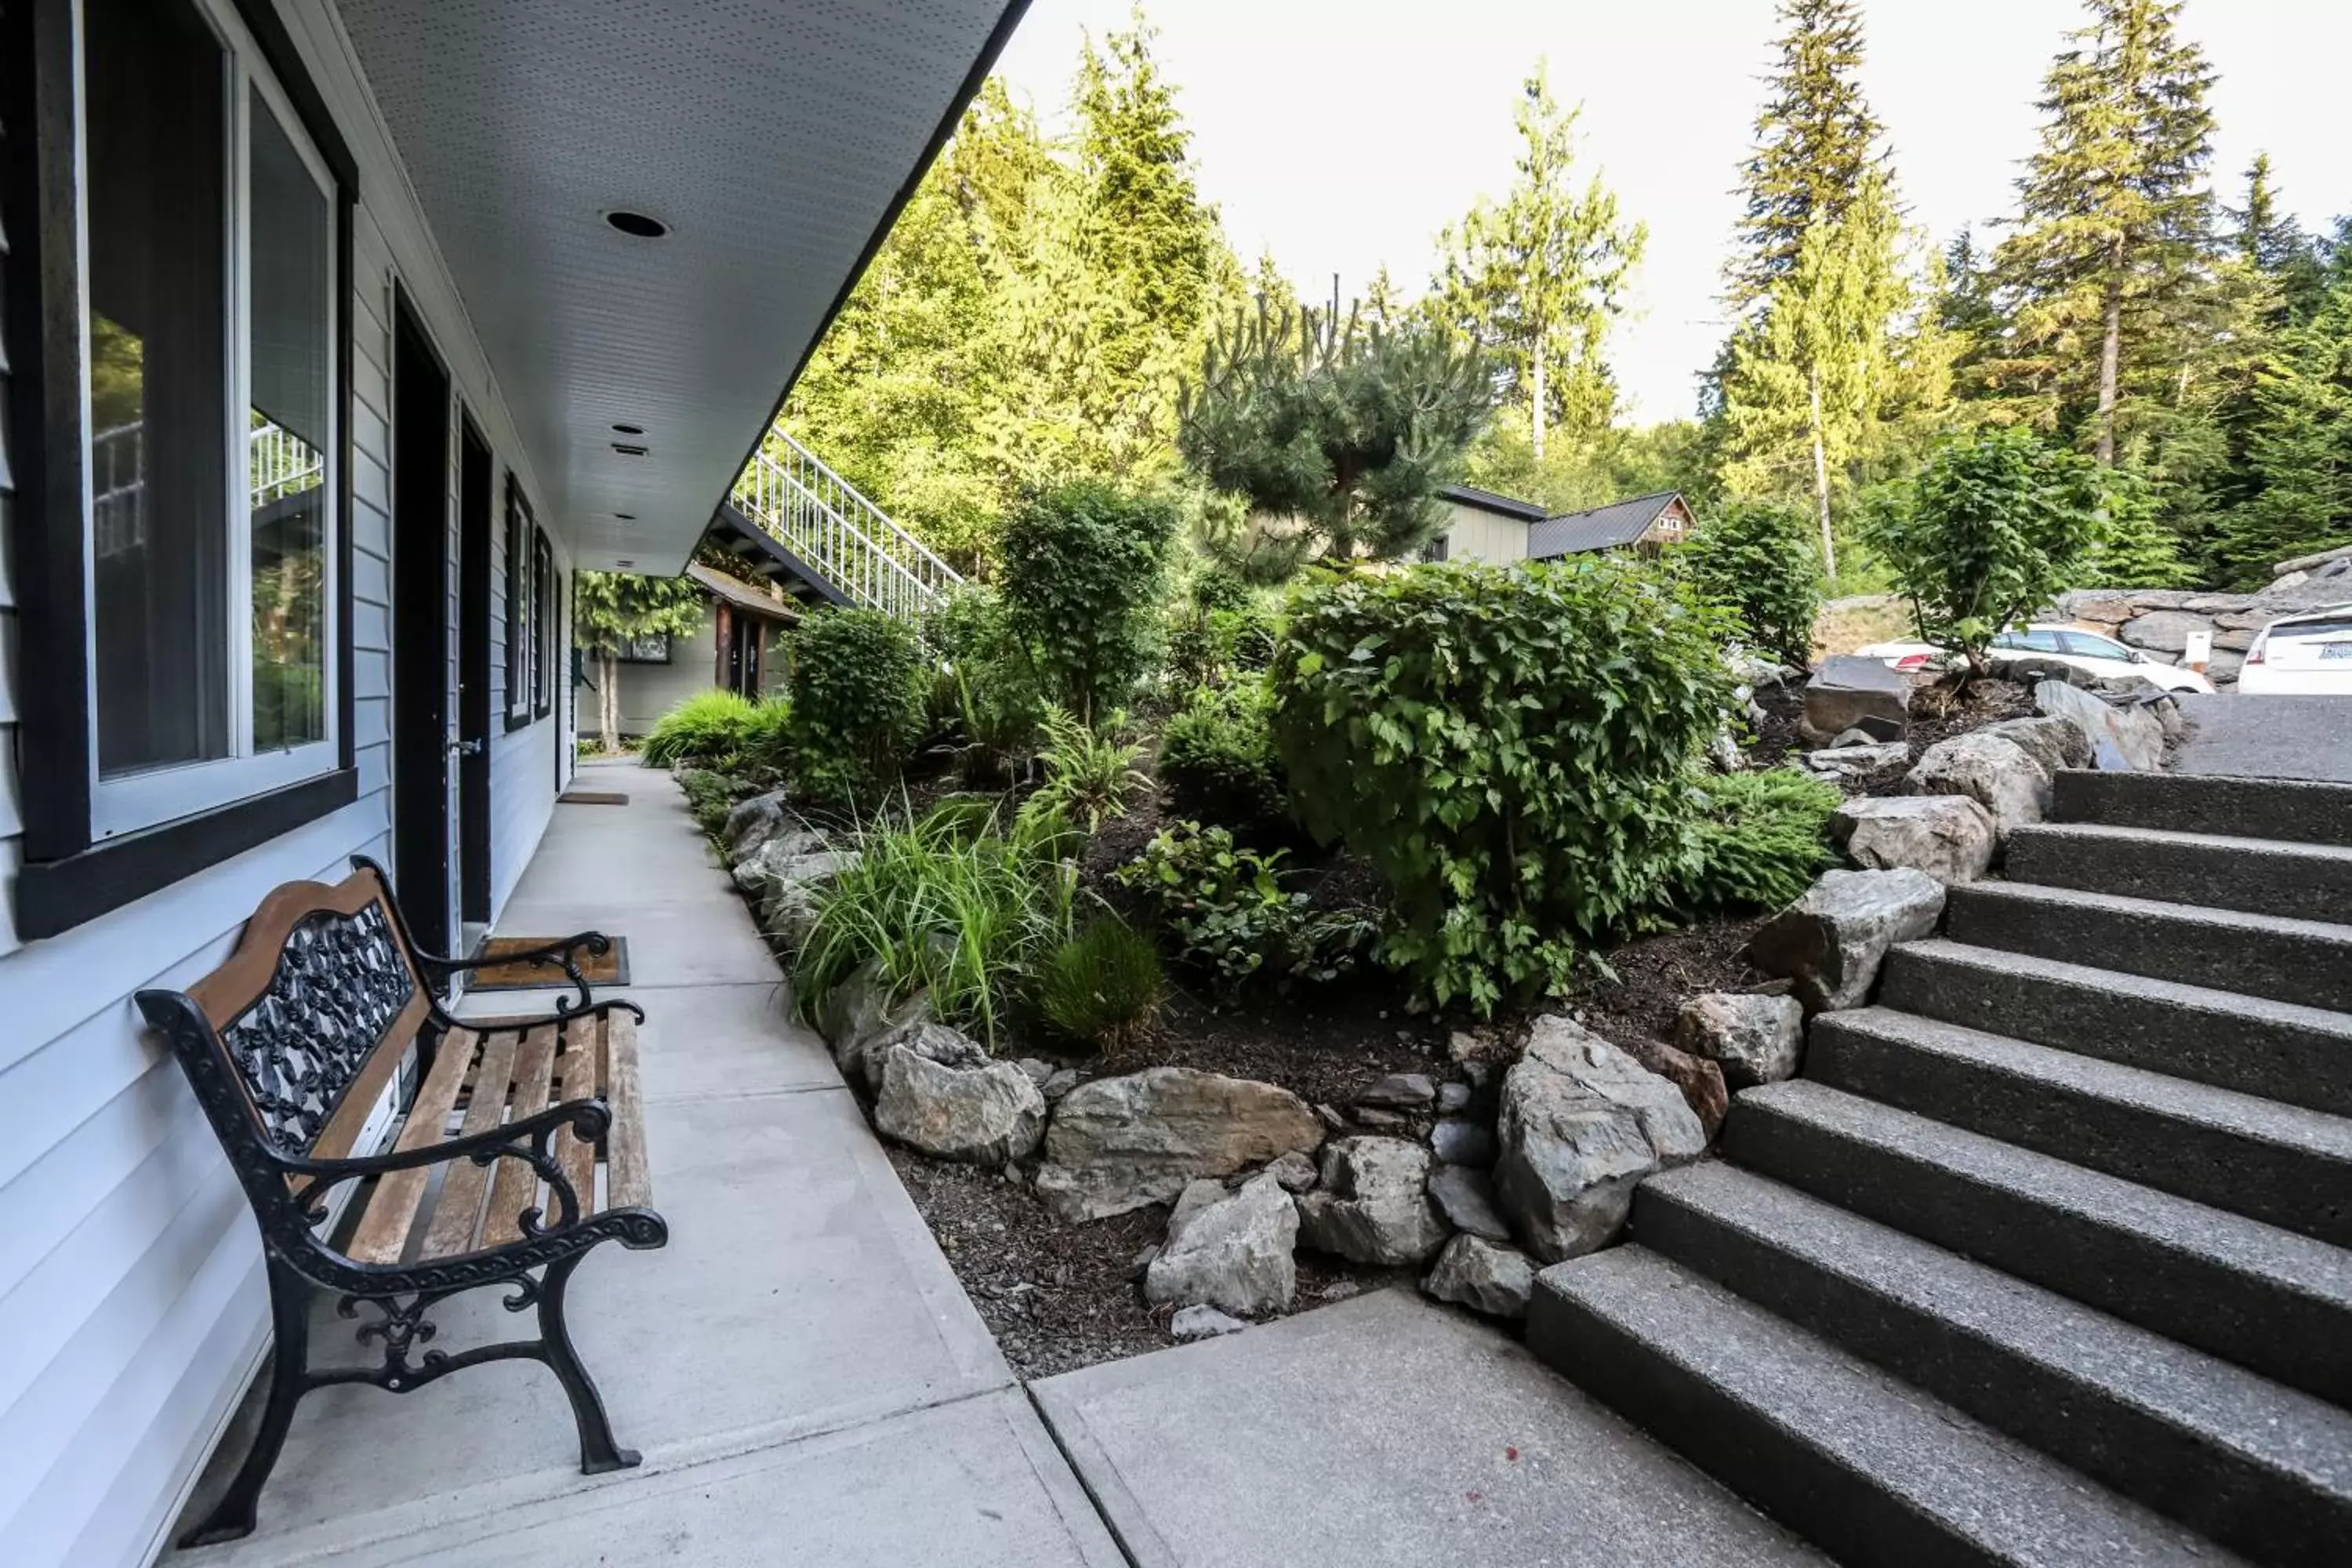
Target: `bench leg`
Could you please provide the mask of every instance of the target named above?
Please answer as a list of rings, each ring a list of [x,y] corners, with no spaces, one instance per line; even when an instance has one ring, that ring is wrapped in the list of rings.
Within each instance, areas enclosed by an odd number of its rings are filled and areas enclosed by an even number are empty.
[[[538,1320],[547,1363],[556,1373],[572,1406],[581,1444],[583,1474],[595,1474],[638,1465],[640,1454],[617,1446],[600,1395],[569,1336],[564,1315],[564,1300],[570,1279],[587,1254],[576,1253],[548,1267],[538,1297]]]
[[[203,1522],[184,1535],[177,1544],[185,1549],[246,1537],[257,1527],[258,1498],[278,1458],[297,1405],[308,1385],[309,1285],[274,1258],[268,1264],[274,1336],[270,1392],[261,1422],[247,1458],[225,1493]]]

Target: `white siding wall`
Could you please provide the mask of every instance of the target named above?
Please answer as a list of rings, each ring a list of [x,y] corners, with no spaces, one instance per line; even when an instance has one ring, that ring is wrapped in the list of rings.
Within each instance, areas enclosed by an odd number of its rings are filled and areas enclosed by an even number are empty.
[[[504,469],[527,467],[486,363],[351,65],[350,47],[320,0],[284,0],[289,23],[361,164],[363,205],[354,229],[352,663],[358,800],[333,814],[51,940],[20,942],[10,918],[20,829],[13,730],[21,670],[15,646],[5,420],[0,420],[0,1559],[12,1568],[140,1564],[152,1552],[267,1345],[267,1311],[258,1238],[235,1183],[174,1062],[140,1028],[129,996],[146,985],[184,987],[226,958],[244,919],[272,887],[289,879],[338,879],[353,851],[390,860],[390,279],[401,277]],[[502,903],[543,831],[570,742],[561,682],[553,717],[494,741],[494,893]],[[559,520],[549,519],[561,569],[570,563]],[[0,399],[10,395],[0,343]]]
[[[1458,502],[1447,502],[1453,520],[1448,531],[1450,560],[1474,560],[1494,564],[1512,564],[1527,559],[1528,524]]]

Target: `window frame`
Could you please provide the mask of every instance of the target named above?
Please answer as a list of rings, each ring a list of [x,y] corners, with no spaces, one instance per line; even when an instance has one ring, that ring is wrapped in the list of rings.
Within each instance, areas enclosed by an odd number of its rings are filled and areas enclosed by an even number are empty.
[[[557,580],[551,540],[543,527],[534,525],[531,552],[532,611],[537,631],[532,669],[532,721],[546,719],[552,714],[555,680],[553,668],[560,638],[558,635],[561,621],[560,585]]]
[[[533,582],[531,540],[539,525],[518,477],[510,468],[507,474],[507,500],[503,533],[503,602],[505,653],[501,691],[502,730],[509,734],[530,724],[536,648],[536,595]]]
[[[669,633],[655,633],[637,639],[629,639],[614,656],[614,663],[624,665],[667,666],[674,663],[676,656],[676,637]],[[661,646],[658,655],[642,654],[630,651],[630,646],[646,647],[656,643]]]
[[[32,132],[0,138],[0,204],[13,251],[5,270],[5,328],[17,392],[10,400],[18,561],[20,668],[42,669],[43,680],[21,683],[18,760],[24,829],[15,893],[16,931],[27,940],[57,934],[318,818],[358,798],[352,715],[352,227],[358,169],[277,14],[264,0],[184,0],[223,43],[231,198],[231,294],[222,301],[232,368],[225,391],[224,442],[246,429],[249,354],[248,115],[257,107],[274,114],[329,200],[330,373],[323,506],[327,529],[322,686],[326,738],[279,752],[251,752],[250,584],[230,574],[235,678],[230,701],[239,755],[101,782],[97,773],[87,307],[87,208],[81,0],[37,0],[0,10],[0,111]],[[249,458],[231,446],[231,568],[250,562]]]

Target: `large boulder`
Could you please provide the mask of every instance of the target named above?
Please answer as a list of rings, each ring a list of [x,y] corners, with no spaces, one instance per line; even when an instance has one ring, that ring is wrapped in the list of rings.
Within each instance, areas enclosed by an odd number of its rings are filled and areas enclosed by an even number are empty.
[[[2119,633],[2122,640],[2132,647],[2177,655],[2183,651],[2191,634],[2212,629],[2209,617],[2188,609],[2166,608],[2139,615],[2123,625]],[[2147,601],[2147,595],[2134,596],[2144,605]],[[2194,604],[2194,598],[2184,596],[2183,605]]]
[[[878,961],[868,961],[826,993],[817,1005],[816,1022],[845,1077],[870,1087],[878,1084],[882,1059],[889,1048],[933,1019],[928,993],[919,991],[892,1006]]]
[[[2047,815],[2052,798],[2053,776],[2031,753],[2014,741],[1984,730],[1953,736],[1928,748],[1903,780],[1903,793],[1917,795],[1958,795],[1975,800],[1993,817],[1997,837],[2003,839],[2014,827],[2040,823]]]
[[[1719,1131],[1727,1113],[1729,1096],[1722,1069],[1717,1062],[1688,1053],[1662,1040],[1639,1036],[1627,1040],[1620,1047],[1647,1069],[1667,1079],[1678,1088],[1711,1141]]]
[[[1624,1224],[1635,1184],[1654,1172],[1696,1158],[1706,1150],[1706,1132],[1677,1087],[1640,1066],[1629,1054],[1566,1018],[1554,1016],[1537,1020],[1522,1058],[1505,1077],[1500,1116],[1501,1152],[1496,1174],[1498,1197],[1528,1252],[1549,1263],[1592,1251],[1612,1240]]]
[[[1528,1257],[1515,1248],[1465,1233],[1449,1242],[1423,1282],[1423,1289],[1434,1299],[1456,1303],[1493,1317],[1515,1320],[1526,1317],[1536,1271]]]
[[[749,797],[736,804],[724,822],[719,837],[727,852],[730,865],[757,849],[772,833],[787,814],[785,792],[778,790]]]
[[[1366,1264],[1390,1267],[1423,1263],[1443,1245],[1450,1229],[1427,1191],[1432,1155],[1423,1146],[1397,1138],[1360,1135],[1337,1140],[1322,1151],[1322,1185],[1298,1198],[1301,1239],[1308,1246]]]
[[[2126,700],[2121,706],[2071,685],[2048,680],[2034,687],[2035,708],[2042,714],[2073,720],[2092,741],[2094,764],[2110,771],[2157,771],[2162,767],[2166,737],[2162,721],[2150,706]]]
[[[1983,732],[1997,735],[2012,742],[2032,755],[2053,779],[2060,771],[2089,767],[2094,753],[2091,736],[2074,718],[2061,715],[2007,720],[1984,727]]]
[[[1193,1184],[1171,1217],[1165,1245],[1145,1271],[1145,1297],[1153,1304],[1209,1305],[1246,1318],[1288,1307],[1297,1286],[1293,1250],[1300,1224],[1295,1203],[1272,1173],[1260,1173],[1230,1194],[1213,1181]]]
[[[755,824],[751,831],[752,838],[742,851],[730,857],[733,878],[740,890],[756,899],[769,884],[780,879],[803,875],[808,868],[803,863],[826,852],[827,841],[823,835],[801,826],[783,827],[781,818],[769,825],[772,830],[762,834]],[[819,862],[820,867],[834,863]]]
[[[779,834],[735,869],[736,880],[756,902],[761,931],[782,948],[797,949],[814,928],[818,916],[820,890],[860,862],[858,851],[819,848],[790,852],[812,836],[797,832]]]
[[[1717,1061],[1729,1088],[1738,1089],[1794,1077],[1803,1047],[1804,1017],[1802,1006],[1793,996],[1734,993],[1709,993],[1694,998],[1683,1005],[1676,1020],[1675,1043],[1680,1050]]]
[[[905,1026],[894,1030],[864,1053],[856,1066],[869,1088],[879,1093],[888,1061],[894,1053],[903,1050],[941,1066],[958,1069],[980,1067],[989,1061],[988,1052],[964,1033],[929,1018],[927,1005],[922,1014],[910,1016]],[[1022,1075],[1037,1088],[1037,1080],[1024,1070]]]
[[[975,1067],[949,1067],[900,1046],[887,1052],[875,1113],[876,1126],[885,1135],[934,1157],[985,1164],[1001,1164],[1027,1156],[1035,1147],[1045,1125],[1046,1102],[1028,1078],[1010,1063],[986,1062]]]
[[[1831,818],[1830,837],[1856,865],[1868,869],[1915,868],[1948,885],[1972,881],[1986,874],[1994,854],[1997,833],[1992,817],[1979,804],[1964,795],[1855,797],[1845,802]]]
[[[1849,744],[1801,753],[1805,765],[1817,772],[1833,773],[1843,778],[1857,777],[1906,763],[1911,756],[1907,742],[1860,744]]]
[[[1880,660],[1842,654],[1824,659],[1805,688],[1800,729],[1813,743],[1820,744],[1849,729],[1862,728],[1881,741],[1898,740],[1908,732],[1910,686],[1903,676]]]
[[[1943,915],[1945,887],[1922,870],[1906,868],[1826,872],[1803,896],[1771,920],[1752,939],[1746,951],[1747,961],[1764,973],[1792,981],[1792,993],[1809,1013],[1857,1007],[1865,1004],[1887,951],[1896,943],[1931,936]]]
[[[1295,1152],[1311,1152],[1321,1144],[1325,1128],[1307,1103],[1278,1086],[1179,1068],[1159,1067],[1130,1075],[1096,1079],[1075,1088],[1055,1105],[1045,1142],[1046,1163],[1037,1172],[1036,1191],[1066,1224],[1104,1217],[1173,1199],[1192,1181],[1204,1176],[1222,1177]]]

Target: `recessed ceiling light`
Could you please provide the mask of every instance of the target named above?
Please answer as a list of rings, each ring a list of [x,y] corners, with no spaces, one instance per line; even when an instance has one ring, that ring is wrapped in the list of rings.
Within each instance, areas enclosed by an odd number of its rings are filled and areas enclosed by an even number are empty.
[[[645,426],[631,423],[614,423],[609,427],[615,433],[629,436],[639,436],[645,434]]]
[[[613,514],[617,521],[636,521],[635,514],[623,513],[616,512]]]
[[[638,457],[647,455],[649,448],[644,445],[621,442],[612,443],[612,449],[621,455]]]
[[[648,215],[627,210],[612,210],[604,215],[605,221],[617,231],[634,237],[651,239],[662,237],[669,234],[669,225]]]
[[[622,558],[615,561],[616,567],[623,568],[630,568],[634,566],[635,563],[633,558]]]

